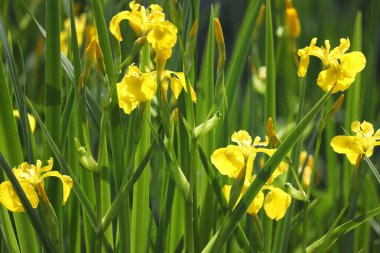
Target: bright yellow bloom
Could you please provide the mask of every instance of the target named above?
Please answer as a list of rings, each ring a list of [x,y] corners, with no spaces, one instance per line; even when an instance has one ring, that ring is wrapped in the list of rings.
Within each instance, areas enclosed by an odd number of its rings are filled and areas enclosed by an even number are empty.
[[[157,90],[157,75],[156,71],[146,73],[142,73],[134,64],[130,65],[126,74],[122,80],[117,84],[117,88],[119,107],[123,109],[126,114],[129,114],[138,106],[139,102],[144,102],[152,100]],[[174,72],[165,70],[162,74],[162,88],[164,93],[166,94],[170,83],[170,87],[176,100],[177,100],[183,88],[187,92],[185,77],[183,72]],[[190,84],[190,92],[193,102],[196,102],[196,95],[194,90]]]
[[[244,172],[244,168],[246,167],[246,176],[251,175],[253,168],[253,162],[255,158],[257,153],[261,152],[270,155],[274,153],[275,149],[262,148],[268,146],[268,141],[261,142],[260,137],[256,137],[253,142],[250,135],[244,129],[234,133],[230,139],[239,145],[228,145],[227,147],[218,149],[214,151],[211,157],[211,161],[221,174],[226,175],[232,178],[241,178]]]
[[[355,165],[357,163],[358,159],[362,159],[362,155],[368,157],[372,156],[374,147],[380,145],[380,128],[375,132],[372,124],[368,122],[364,121],[361,123],[358,121],[354,121],[351,126],[351,130],[357,135],[353,136],[337,136],[333,138],[330,144],[333,148],[335,152],[346,155],[351,164]]]
[[[309,56],[315,56],[322,60],[326,70],[321,71],[318,77],[317,84],[325,91],[329,91],[334,85],[333,93],[334,93],[348,89],[355,79],[357,73],[358,73],[364,69],[366,62],[366,58],[362,53],[357,51],[349,53],[346,53],[350,46],[350,42],[348,38],[346,39],[342,38],[340,41],[340,46],[330,51],[330,44],[328,40],[325,41],[325,48],[316,46],[317,39],[313,38],[309,46],[298,50],[298,54],[301,58],[298,70],[298,75],[303,78],[306,74],[309,63]]]
[[[291,0],[287,0],[286,3],[285,16],[285,20],[288,32],[290,36],[295,38],[298,37],[299,37],[301,30],[300,20],[299,19],[297,10],[293,7],[292,2]]]
[[[253,142],[250,135],[245,130],[240,130],[232,135],[231,140],[239,145],[230,145],[224,148],[217,149],[211,156],[211,161],[221,174],[226,175],[232,178],[240,179],[244,173],[244,168],[246,168],[243,188],[240,196],[237,202],[239,201],[250,185],[254,181],[256,176],[252,175],[254,160],[256,158],[256,154],[260,152],[271,156],[275,151],[275,149],[264,148],[268,145],[268,136],[265,141],[261,142],[260,137],[256,137]],[[287,171],[288,165],[285,163],[281,163],[261,189],[248,208],[246,213],[253,214],[257,214],[263,205],[266,213],[269,218],[279,220],[284,216],[291,202],[291,196],[272,184],[276,177]],[[223,191],[228,201],[231,189],[231,186],[224,186]],[[264,192],[267,192],[264,199]]]
[[[19,165],[17,168],[13,168],[13,172],[23,189],[33,208],[37,208],[40,196],[44,202],[48,201],[44,188],[44,179],[48,177],[57,177],[62,181],[63,189],[63,195],[62,204],[65,205],[73,185],[72,179],[68,176],[62,175],[57,171],[51,171],[53,166],[53,159],[49,158],[47,166],[41,168],[42,162],[38,159],[36,165],[25,162]],[[9,180],[0,184],[0,202],[9,210],[13,212],[24,212],[24,208],[21,203]]]
[[[150,100],[154,97],[157,87],[156,77],[155,73],[151,72],[147,73],[142,73],[139,68],[134,65],[130,65],[128,69],[126,74],[121,81],[122,82],[117,83],[117,87],[118,99],[120,108],[122,108],[126,114],[130,114],[132,110],[134,110],[138,106],[139,102],[145,102]]]
[[[130,1],[130,7],[131,11],[123,11],[117,14],[111,19],[110,26],[110,31],[118,41],[122,41],[122,39],[120,28],[120,22],[124,20],[128,20],[130,26],[138,37],[147,36],[147,39],[156,53],[155,60],[159,66],[161,71],[163,70],[166,62],[171,56],[173,47],[175,46],[177,39],[177,29],[174,24],[166,20],[162,8],[158,5],[154,4],[150,5],[147,9],[134,1]]]
[[[32,133],[35,131],[36,125],[36,121],[33,115],[32,115],[28,113],[27,115],[29,123]],[[18,110],[13,110],[13,113],[14,117],[19,118],[20,118],[20,115]]]
[[[287,210],[291,203],[291,197],[290,195],[279,188],[269,185],[270,186],[265,186],[261,189],[266,189],[270,191],[265,195],[264,209],[266,213],[266,214],[269,218],[277,220],[282,219],[285,215]]]
[[[115,37],[118,41],[122,41],[123,39],[121,35],[120,28],[120,22],[124,20],[128,20],[130,26],[137,36],[140,37],[144,35],[147,35],[155,24],[165,21],[165,15],[162,11],[162,9],[159,5],[153,4],[147,9],[139,4],[135,3],[135,1],[131,1],[129,4],[131,11],[123,11],[117,14],[111,19],[110,26],[110,31]]]

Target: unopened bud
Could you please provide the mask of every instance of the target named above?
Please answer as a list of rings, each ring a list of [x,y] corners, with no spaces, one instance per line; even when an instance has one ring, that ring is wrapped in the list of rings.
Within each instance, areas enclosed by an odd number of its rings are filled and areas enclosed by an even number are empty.
[[[75,138],[75,141],[79,157],[79,161],[80,163],[83,167],[91,172],[98,172],[98,165],[96,161],[94,159],[91,153],[86,148],[81,146],[79,140]]]
[[[194,136],[196,139],[212,130],[217,124],[219,121],[221,117],[221,113],[220,112],[216,112],[213,117],[195,128],[194,131]]]
[[[285,183],[284,185],[285,191],[293,198],[302,201],[306,202],[307,201],[307,197],[304,191],[295,189],[290,183]]]

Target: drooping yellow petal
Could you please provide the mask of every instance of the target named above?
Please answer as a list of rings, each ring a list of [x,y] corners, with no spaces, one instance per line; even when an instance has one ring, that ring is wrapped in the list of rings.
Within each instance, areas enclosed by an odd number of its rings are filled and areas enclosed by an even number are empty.
[[[349,161],[352,165],[355,165],[359,157],[360,156],[362,155],[355,153],[347,153],[346,156]]]
[[[298,68],[298,72],[297,73],[299,77],[304,77],[306,75],[309,63],[309,55],[305,55],[301,57]]]
[[[73,181],[70,177],[66,175],[62,175],[57,171],[50,171],[46,173],[45,173],[41,176],[41,180],[48,177],[55,177],[59,178],[62,182],[63,189],[63,193],[62,204],[65,205],[70,194],[71,189],[73,185]]]
[[[331,141],[330,145],[331,145],[334,151],[341,154],[348,154],[353,153],[360,154],[364,154],[364,151],[362,146],[355,136],[335,136]]]
[[[317,38],[313,38],[310,43],[310,45],[304,48],[298,50],[298,56],[300,56],[301,57],[300,62],[298,68],[298,72],[297,72],[299,77],[303,77],[306,75],[309,63],[309,56],[312,55],[317,55],[321,53],[318,47],[315,46],[316,42],[317,42]]]
[[[253,214],[257,214],[261,208],[263,204],[264,200],[264,195],[262,191],[260,191],[256,196],[252,202],[251,203],[247,210],[247,214],[248,213],[252,215]]]
[[[320,72],[318,76],[317,83],[325,92],[329,91],[333,86],[338,79],[338,77],[339,73],[337,69],[332,67],[333,68],[329,68]],[[334,87],[333,93],[337,92],[337,87]]]
[[[264,209],[266,213],[269,218],[278,220],[284,217],[285,214],[287,210],[291,203],[291,196],[279,188],[275,187],[271,187],[269,192],[265,197],[264,205]]]
[[[221,174],[226,175],[232,178],[238,178],[241,174],[244,167],[244,163],[245,161],[244,156],[240,147],[230,145],[225,148],[222,148],[215,150],[211,157],[211,161]]]
[[[110,31],[118,41],[122,41],[123,39],[121,35],[120,26],[120,22],[124,20],[129,20],[131,17],[131,13],[128,11],[123,11],[118,13],[111,19],[110,26]],[[133,26],[135,33],[136,31],[141,33],[141,28],[140,31],[139,32],[137,23],[136,21]]]
[[[9,210],[13,212],[23,212],[25,211],[23,206],[20,201],[10,181],[6,181],[0,184],[0,202]],[[19,181],[22,188],[33,208],[37,208],[39,202],[39,198],[37,193],[34,188],[29,182],[25,181]]]
[[[366,64],[366,59],[363,53],[357,51],[353,52],[352,52],[345,54],[344,53],[341,57],[341,63],[342,71],[345,75],[350,76],[355,76],[355,75],[363,70]]]
[[[186,82],[184,73],[182,72],[176,72],[165,70],[162,74],[162,78],[163,78],[162,82],[162,86],[164,90],[165,94],[167,92],[168,82],[170,82],[170,87],[176,100],[178,100],[178,98],[183,88],[184,89],[186,93],[187,91]],[[191,93],[191,97],[193,102],[196,103],[197,98],[194,90],[190,84]]]

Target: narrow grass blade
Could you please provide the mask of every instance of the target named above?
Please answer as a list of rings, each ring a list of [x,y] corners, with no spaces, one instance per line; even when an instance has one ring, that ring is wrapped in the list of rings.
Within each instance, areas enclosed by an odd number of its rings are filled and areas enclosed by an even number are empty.
[[[120,210],[120,208],[130,192],[132,188],[141,175],[141,174],[144,170],[150,159],[156,146],[155,142],[150,145],[150,146],[148,150],[138,166],[129,180],[124,182],[123,183],[120,188],[120,190],[111,205],[111,206],[106,213],[102,219],[102,224],[101,229],[106,230],[116,216]]]
[[[15,61],[12,54],[10,46],[8,42],[6,33],[2,18],[0,16],[0,34],[3,47],[8,64],[11,81],[14,89],[16,100],[20,115],[22,133],[26,148],[27,149],[28,159],[30,163],[33,162],[32,148],[31,146],[29,134],[29,124],[27,115],[24,95],[22,91],[16,66]]]
[[[56,143],[60,143],[61,117],[61,68],[60,61],[61,63],[60,52],[60,4],[58,0],[54,0],[46,2],[46,22],[47,26],[46,33],[46,49],[45,72],[45,122],[47,128],[53,139]]]
[[[372,218],[380,214],[380,207],[367,212],[366,213],[351,220],[337,227],[333,230],[328,238],[325,236],[322,237],[309,246],[308,245],[307,251],[308,253],[315,252],[319,252],[323,250],[326,250],[332,245],[341,237],[345,234]]]
[[[148,162],[145,167],[147,167],[141,174],[139,179],[134,186],[132,209],[132,229],[131,240],[132,238],[131,252],[146,252],[149,240],[149,220],[151,219],[149,205],[150,172],[150,166]],[[141,124],[134,126],[140,128],[140,137],[136,148],[135,163],[136,169],[144,158],[145,153],[149,150],[150,142],[150,131],[148,122],[151,118],[150,107],[150,102],[146,102],[145,106],[139,108],[143,108],[142,117]],[[142,71],[149,66],[150,59],[149,46],[146,44],[142,49],[141,55],[140,70]],[[125,224],[120,224],[121,226],[125,226]]]
[[[234,86],[238,83],[243,71],[245,63],[245,60],[248,54],[250,46],[249,45],[251,41],[252,37],[252,32],[263,0],[250,0],[247,7],[242,23],[241,27],[238,33],[238,36],[235,42],[231,57],[228,64],[226,76],[226,82],[227,94],[233,94],[233,90],[237,87]]]
[[[60,0],[52,0],[46,2],[46,24],[45,65],[45,125],[51,136],[54,141],[59,144],[61,143],[61,100],[62,78],[61,74],[60,43]],[[63,232],[62,227],[62,189],[52,184],[48,184],[47,188],[52,196],[50,199],[56,213],[59,226],[59,230],[60,240],[62,240]],[[51,156],[51,151],[45,142],[45,156]]]
[[[21,89],[21,85],[20,84],[16,66],[7,38],[4,25],[1,16],[0,18],[0,34],[4,51],[7,59],[10,73],[10,77],[13,87],[15,94],[17,106],[19,110],[21,122],[21,126],[24,143],[25,147],[26,145],[28,159],[31,163],[33,159],[32,150],[29,134],[29,125],[26,110],[24,95]],[[14,214],[15,221],[18,237],[20,248],[22,252],[31,250],[36,252],[37,248],[37,243],[34,231],[32,225],[24,214]],[[13,157],[11,161],[15,164],[20,163],[23,159],[23,155],[21,152],[21,148],[20,143],[18,147],[12,147]],[[19,143],[18,134],[13,136],[13,138],[17,138],[17,140],[13,140],[13,145]],[[12,141],[11,139],[8,140]]]
[[[173,178],[173,180],[178,188],[183,197],[185,201],[188,201],[189,197],[189,184],[179,165],[175,159],[166,147],[163,141],[151,123],[150,122],[151,131],[156,141],[168,164],[171,175]]]
[[[98,229],[96,226],[96,215],[94,210],[84,191],[75,175],[68,164],[54,141],[51,137],[45,126],[42,121],[34,107],[27,98],[28,107],[29,106],[37,121],[42,130],[42,131],[59,163],[64,173],[68,175],[72,178],[73,182],[73,190],[78,198],[78,199],[92,226],[94,230]],[[103,237],[103,245],[108,253],[109,252],[112,251],[112,248],[107,240]]]
[[[61,167],[65,174],[69,175],[73,180],[73,189],[79,200],[81,204],[83,209],[86,211],[87,215],[90,220],[93,227],[96,228],[96,216],[91,204],[73,172],[67,163],[65,159],[54,141],[47,130],[34,107],[28,99],[27,101],[28,105],[32,111],[38,123],[42,130],[44,135],[48,142]]]
[[[2,105],[0,108],[0,139],[2,140],[0,143],[0,150],[4,155],[5,159],[11,162],[11,164],[16,164],[22,162],[22,152],[18,134],[17,127],[12,111],[12,104],[9,92],[7,87],[6,80],[3,69],[2,63],[0,60],[0,101],[2,101]],[[16,237],[16,232],[13,228],[8,212],[5,208],[1,208],[0,213],[2,224],[2,233],[8,250],[14,252],[20,252]]]
[[[273,31],[272,21],[271,2],[270,0],[266,0],[266,24],[265,47],[265,51],[266,73],[267,73],[266,80],[265,105],[264,122],[264,126],[271,116],[273,122],[276,122],[276,78],[274,50]]]

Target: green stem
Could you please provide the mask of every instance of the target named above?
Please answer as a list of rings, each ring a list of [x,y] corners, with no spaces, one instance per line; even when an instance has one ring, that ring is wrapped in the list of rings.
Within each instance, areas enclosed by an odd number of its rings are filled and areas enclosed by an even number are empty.
[[[266,217],[264,217],[264,253],[268,253],[272,252],[271,249],[272,240],[273,222],[270,218]]]
[[[190,152],[189,159],[190,163],[189,172],[190,170],[189,185],[189,195],[190,197],[186,203],[186,240],[189,253],[192,253],[199,250],[196,249],[197,242],[195,234],[195,230],[197,225],[196,212],[196,206],[197,208],[196,199],[196,193],[195,189],[196,183],[196,166],[195,162],[196,146],[191,137],[189,140]],[[184,44],[182,38],[183,37],[179,37],[179,42],[182,59],[183,63],[183,67],[185,74],[186,85],[188,93],[185,97],[186,111],[186,118],[192,130],[195,126],[195,117],[194,110],[191,97],[190,82],[188,74],[188,68],[184,48]]]
[[[101,177],[100,172],[96,172],[95,175],[95,184],[96,204],[96,214],[97,226],[95,246],[95,253],[100,253],[102,248],[101,245],[102,245],[102,241],[103,233],[101,229],[99,229],[101,225],[102,218],[101,209]]]
[[[308,231],[308,209],[309,207],[311,190],[313,186],[315,175],[316,170],[316,166],[318,161],[320,149],[322,137],[323,129],[319,129],[318,132],[317,137],[317,141],[314,156],[312,171],[310,181],[309,187],[307,189],[307,194],[306,192],[307,200],[304,205],[303,226],[303,233],[302,248],[302,252],[306,252]]]

